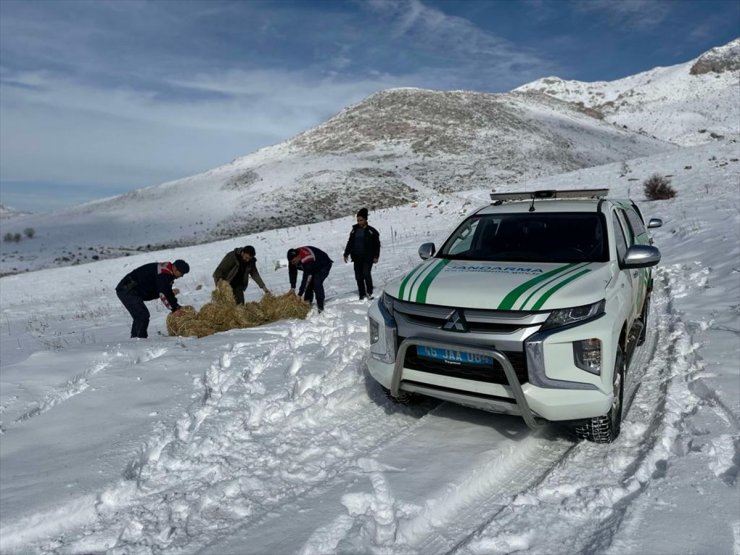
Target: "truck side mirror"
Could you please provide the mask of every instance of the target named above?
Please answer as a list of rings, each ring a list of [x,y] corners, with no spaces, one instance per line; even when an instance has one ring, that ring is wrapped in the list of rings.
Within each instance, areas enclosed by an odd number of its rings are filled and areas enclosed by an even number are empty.
[[[663,223],[662,219],[658,218],[651,218],[649,221],[648,226],[647,226],[649,229],[662,227]]]
[[[643,268],[654,266],[659,263],[661,256],[660,251],[655,247],[647,245],[634,245],[628,249],[623,261],[619,266],[623,269]]]
[[[424,243],[419,247],[418,252],[419,255],[422,260],[426,260],[434,256],[436,252],[436,248],[434,243]]]

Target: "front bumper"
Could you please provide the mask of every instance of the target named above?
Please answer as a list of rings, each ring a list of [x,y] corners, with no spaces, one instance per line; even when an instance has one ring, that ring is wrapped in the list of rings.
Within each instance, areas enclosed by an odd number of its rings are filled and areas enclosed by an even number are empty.
[[[611,391],[599,387],[596,378],[593,383],[552,379],[546,376],[543,370],[535,375],[531,370],[529,379],[518,378],[509,356],[495,346],[459,342],[440,337],[408,336],[409,328],[403,329],[400,336],[394,319],[381,303],[377,302],[370,307],[369,316],[376,326],[376,341],[371,343],[371,355],[368,360],[368,368],[372,377],[397,397],[403,392],[413,392],[488,411],[521,416],[531,428],[539,427],[539,418],[551,421],[578,420],[606,414],[613,403]],[[418,345],[441,349],[458,350],[493,358],[495,368],[489,369],[493,373],[503,372],[505,378],[496,383],[466,378],[461,375],[449,375],[408,366],[406,353]],[[562,341],[550,334],[530,334],[519,346],[520,350],[526,351],[530,361],[539,354],[545,356],[545,341],[551,341],[550,352],[562,353],[574,331],[565,330]]]

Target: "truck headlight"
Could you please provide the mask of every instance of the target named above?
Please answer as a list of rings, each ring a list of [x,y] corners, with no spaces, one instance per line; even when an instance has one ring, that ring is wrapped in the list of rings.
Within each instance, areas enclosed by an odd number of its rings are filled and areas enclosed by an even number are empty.
[[[605,305],[605,299],[592,304],[570,308],[554,310],[550,315],[543,325],[542,330],[565,326],[591,319],[603,314]]]
[[[581,369],[596,375],[601,375],[602,345],[601,339],[595,338],[590,338],[583,340],[573,342],[573,346],[574,362],[577,367]]]
[[[397,326],[392,314],[392,308],[393,298],[384,293],[377,306],[383,321],[378,321],[369,315],[369,321],[368,328],[370,343],[370,353],[372,358],[388,364],[394,363],[396,354],[397,344]]]

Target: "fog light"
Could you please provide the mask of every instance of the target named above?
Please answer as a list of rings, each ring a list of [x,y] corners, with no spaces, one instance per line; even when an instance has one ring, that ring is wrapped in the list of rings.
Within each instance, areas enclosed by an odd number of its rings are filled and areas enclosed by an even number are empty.
[[[379,335],[379,324],[371,318],[369,320],[369,332],[370,344],[372,345],[376,344],[379,340],[380,336]]]
[[[577,367],[593,374],[600,375],[601,371],[602,347],[602,343],[600,339],[596,338],[591,338],[574,342],[573,346],[574,362]]]

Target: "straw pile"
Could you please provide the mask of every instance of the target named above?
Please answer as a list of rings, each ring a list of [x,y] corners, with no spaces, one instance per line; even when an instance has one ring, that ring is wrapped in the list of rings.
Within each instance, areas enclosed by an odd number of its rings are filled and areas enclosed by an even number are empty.
[[[176,313],[168,314],[166,322],[169,335],[201,337],[232,329],[254,327],[279,320],[295,318],[305,319],[310,309],[310,305],[295,295],[288,293],[280,296],[264,295],[260,301],[237,306],[230,285],[222,280],[212,294],[211,302],[204,305],[198,313],[192,306],[186,306]]]

